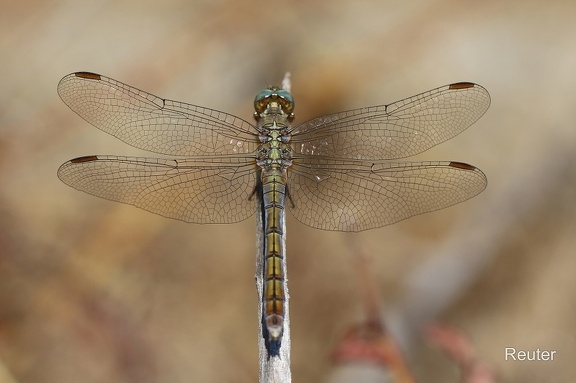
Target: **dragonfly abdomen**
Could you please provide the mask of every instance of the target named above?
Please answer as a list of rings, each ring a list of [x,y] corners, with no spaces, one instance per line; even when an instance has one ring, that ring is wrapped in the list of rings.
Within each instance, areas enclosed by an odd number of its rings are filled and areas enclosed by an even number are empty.
[[[285,312],[284,306],[286,298],[285,293],[286,289],[285,285],[286,281],[284,266],[284,243],[285,211],[284,207],[286,187],[286,171],[274,166],[262,171],[262,198],[264,217],[263,221],[265,238],[264,249],[265,253],[264,278],[263,304],[264,308],[263,318],[268,334],[269,340],[276,341],[281,339],[283,328]]]

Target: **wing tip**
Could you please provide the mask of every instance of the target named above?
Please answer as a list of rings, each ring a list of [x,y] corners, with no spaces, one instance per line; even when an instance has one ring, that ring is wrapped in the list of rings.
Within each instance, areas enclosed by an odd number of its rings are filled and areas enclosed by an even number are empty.
[[[465,170],[474,171],[478,169],[478,168],[472,165],[467,164],[467,163],[453,161],[451,162],[450,162],[448,166],[456,168]]]
[[[76,158],[73,159],[68,162],[72,163],[79,163],[90,162],[95,161],[99,159],[98,156],[94,155],[87,155],[89,156],[84,156]]]
[[[74,76],[85,79],[100,80],[101,80],[101,75],[94,73],[90,72],[86,72],[80,71],[82,72],[76,72],[75,71]]]
[[[453,90],[466,89],[471,88],[477,86],[475,83],[467,82],[456,82],[458,83],[453,83],[449,85],[449,89]]]

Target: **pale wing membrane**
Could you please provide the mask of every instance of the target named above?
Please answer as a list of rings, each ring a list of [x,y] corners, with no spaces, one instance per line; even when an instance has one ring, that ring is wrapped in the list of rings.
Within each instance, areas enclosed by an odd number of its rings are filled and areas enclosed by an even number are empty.
[[[256,185],[256,168],[251,157],[241,157],[173,160],[112,156],[86,156],[69,161],[63,164],[58,171],[59,178],[65,183],[79,190],[110,200],[126,203],[166,217],[194,223],[232,223],[241,221],[251,216],[256,210],[255,198],[250,198]]]
[[[394,223],[416,215],[442,209],[473,197],[481,192],[487,185],[486,177],[480,170],[470,165],[456,162],[390,162],[372,163],[344,160],[340,161],[326,158],[311,158],[294,164],[293,171],[289,172],[288,190],[294,205],[287,203],[292,213],[300,222],[318,229],[356,232],[380,227]]]
[[[459,134],[480,118],[489,107],[490,97],[487,91],[479,85],[470,83],[457,83],[445,86],[390,104],[351,110],[325,116],[307,121],[294,128],[292,142],[296,155],[317,155],[345,159],[383,160],[409,157],[422,152]]]
[[[86,72],[77,72],[64,77],[58,85],[58,92],[63,101],[75,112],[91,124],[104,131],[135,147],[149,151],[167,155],[190,156],[237,154],[254,153],[258,144],[255,128],[247,122],[235,116],[218,111],[176,101],[166,100],[104,76]]]

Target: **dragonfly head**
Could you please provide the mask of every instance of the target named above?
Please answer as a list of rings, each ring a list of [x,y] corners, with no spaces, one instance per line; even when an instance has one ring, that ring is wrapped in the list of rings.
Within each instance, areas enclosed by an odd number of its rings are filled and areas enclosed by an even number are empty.
[[[255,116],[256,120],[260,119],[261,114],[271,110],[276,110],[284,114],[288,115],[289,120],[294,119],[294,100],[290,92],[276,87],[271,87],[258,93],[254,100]]]

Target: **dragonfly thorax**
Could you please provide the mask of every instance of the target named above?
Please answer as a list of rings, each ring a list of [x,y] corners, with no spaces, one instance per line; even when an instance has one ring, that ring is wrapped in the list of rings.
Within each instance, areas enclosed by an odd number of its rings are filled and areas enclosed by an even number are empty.
[[[257,161],[258,166],[265,168],[269,168],[271,166],[276,166],[282,168],[286,168],[291,165],[292,153],[292,149],[289,143],[290,137],[287,132],[287,125],[278,125],[274,119],[270,126],[262,126],[261,131],[260,140],[261,144],[259,149]]]
[[[277,170],[281,169],[285,169],[291,165],[292,153],[292,149],[289,143],[290,139],[290,123],[294,117],[293,111],[294,107],[294,102],[292,96],[288,91],[274,87],[262,91],[256,97],[254,103],[255,111],[254,116],[257,122],[257,129],[259,133],[259,140],[261,144],[258,151],[257,165],[269,171],[273,168]]]

